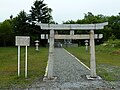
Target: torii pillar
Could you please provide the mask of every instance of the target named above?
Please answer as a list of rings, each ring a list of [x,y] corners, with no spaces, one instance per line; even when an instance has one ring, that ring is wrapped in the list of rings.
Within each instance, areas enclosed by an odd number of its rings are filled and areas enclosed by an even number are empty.
[[[95,49],[94,36],[94,30],[90,30],[90,68],[91,72],[90,77],[95,78],[97,77],[96,72],[96,66],[95,53]]]
[[[54,30],[52,30],[54,29],[50,30],[50,39],[49,46],[49,50],[48,63],[48,77],[49,79],[53,78],[53,70],[54,56]]]

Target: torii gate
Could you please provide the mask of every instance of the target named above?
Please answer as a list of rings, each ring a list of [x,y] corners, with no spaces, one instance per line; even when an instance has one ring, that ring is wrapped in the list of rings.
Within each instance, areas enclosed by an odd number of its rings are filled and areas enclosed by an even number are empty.
[[[96,36],[94,34],[94,30],[96,30],[103,29],[105,25],[108,25],[108,22],[104,22],[106,23],[91,24],[47,24],[37,23],[35,24],[41,27],[41,29],[46,30],[50,30],[50,35],[49,50],[48,65],[48,70],[47,77],[48,79],[53,78],[53,70],[54,54],[54,39],[90,39],[90,70],[91,74],[90,72],[90,77],[95,78],[97,78],[96,72],[96,68],[95,53],[95,48],[94,39]],[[70,35],[54,35],[54,30],[70,30]],[[90,30],[90,35],[74,35],[74,30]]]

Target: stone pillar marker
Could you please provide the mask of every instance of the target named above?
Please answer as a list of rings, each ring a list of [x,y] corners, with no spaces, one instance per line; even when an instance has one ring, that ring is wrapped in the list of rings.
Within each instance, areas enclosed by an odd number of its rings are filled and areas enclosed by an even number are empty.
[[[53,70],[54,56],[54,30],[50,30],[50,39],[49,46],[49,50],[48,63],[48,79],[54,78],[53,77]]]
[[[90,77],[94,78],[98,77],[96,75],[96,67],[95,54],[95,49],[94,36],[94,30],[90,30],[90,63],[91,73]]]

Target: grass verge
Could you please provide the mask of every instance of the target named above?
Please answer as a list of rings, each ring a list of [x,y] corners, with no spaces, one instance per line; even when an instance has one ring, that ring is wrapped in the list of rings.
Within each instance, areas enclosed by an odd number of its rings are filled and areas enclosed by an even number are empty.
[[[104,79],[110,81],[119,81],[120,79],[120,55],[119,53],[115,54],[117,53],[114,53],[120,51],[120,48],[110,47],[106,46],[108,47],[102,46],[96,46],[96,60],[97,70],[97,74],[99,75]],[[66,49],[78,58],[85,64],[89,67],[90,67],[90,55],[89,51],[87,52],[85,51],[85,47],[73,47],[75,48],[69,47],[71,48],[66,48]]]
[[[15,87],[23,87],[21,88],[25,87],[33,82],[38,78],[42,78],[45,72],[45,69],[47,64],[48,52],[48,48],[40,48],[40,51],[38,52],[36,52],[34,47],[28,47],[28,77],[26,80],[24,77],[25,72],[24,74],[25,58],[25,49],[23,46],[21,49],[21,62],[20,60],[21,64],[20,66],[21,68],[20,77],[17,77],[17,47],[0,47],[0,65],[1,63],[0,68],[0,88],[5,89]]]

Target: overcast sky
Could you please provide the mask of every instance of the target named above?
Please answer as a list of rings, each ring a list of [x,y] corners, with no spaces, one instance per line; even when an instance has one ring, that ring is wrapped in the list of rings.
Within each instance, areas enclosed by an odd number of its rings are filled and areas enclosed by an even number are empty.
[[[120,0],[44,0],[45,3],[49,5],[47,6],[53,9],[52,15],[54,20],[55,21],[59,23],[62,23],[63,21],[72,20],[82,19],[83,18],[85,13],[90,12],[91,12],[95,15],[102,14],[108,16],[114,15],[118,15],[118,14],[120,11]],[[25,10],[25,12],[29,13],[29,11],[33,5],[33,2],[36,0],[0,0],[0,22],[4,21],[4,20],[9,18],[11,14],[15,17],[21,10]]]

